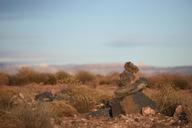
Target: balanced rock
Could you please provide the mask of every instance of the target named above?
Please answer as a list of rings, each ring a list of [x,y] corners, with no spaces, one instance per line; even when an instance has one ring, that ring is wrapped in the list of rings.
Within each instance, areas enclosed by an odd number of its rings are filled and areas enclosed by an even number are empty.
[[[124,70],[120,75],[120,82],[119,80],[120,86],[121,87],[114,91],[116,101],[115,103],[116,107],[118,104],[119,110],[122,110],[125,114],[136,113],[140,113],[143,107],[149,107],[152,109],[143,109],[146,111],[146,115],[147,113],[151,113],[151,114],[155,112],[155,110],[158,110],[156,104],[153,100],[148,97],[143,93],[142,92],[148,84],[147,80],[145,78],[141,77],[137,80],[135,79],[136,74],[139,70],[138,67],[131,62],[127,62],[124,66]],[[153,108],[154,110],[154,111],[152,110]],[[134,81],[136,82],[133,82]]]
[[[125,86],[129,84],[133,81],[135,80],[135,72],[136,74],[139,70],[137,66],[136,66],[131,62],[127,62],[124,66],[124,70],[120,75],[119,87],[120,86]]]

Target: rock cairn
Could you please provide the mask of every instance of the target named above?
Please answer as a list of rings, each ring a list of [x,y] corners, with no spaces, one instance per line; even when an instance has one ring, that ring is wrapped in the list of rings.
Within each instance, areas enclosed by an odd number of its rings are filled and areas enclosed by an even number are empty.
[[[142,108],[145,107],[149,107],[152,109],[156,109],[156,103],[153,101],[143,93],[142,92],[142,91],[148,84],[147,80],[145,78],[141,77],[137,79],[136,80],[136,76],[139,71],[138,67],[131,62],[127,62],[124,66],[124,70],[120,75],[119,88],[114,92],[115,94],[114,98],[112,102],[113,103],[112,106],[113,114],[116,115],[120,114],[121,113],[127,113],[125,114],[136,113],[141,112]]]

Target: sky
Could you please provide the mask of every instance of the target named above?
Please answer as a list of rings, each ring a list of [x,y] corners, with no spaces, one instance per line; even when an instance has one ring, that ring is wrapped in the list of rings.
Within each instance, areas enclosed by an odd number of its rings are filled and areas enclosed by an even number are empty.
[[[192,65],[192,59],[191,55],[192,47],[192,0],[0,0],[0,63],[38,64],[62,65],[63,64],[83,64],[106,63],[123,63],[127,61],[131,61],[138,64],[142,64],[154,66],[175,66]]]

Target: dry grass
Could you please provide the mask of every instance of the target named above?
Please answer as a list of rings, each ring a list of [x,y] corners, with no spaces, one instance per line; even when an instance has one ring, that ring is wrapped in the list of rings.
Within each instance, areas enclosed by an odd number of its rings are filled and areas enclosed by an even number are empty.
[[[56,99],[60,100],[64,100],[69,104],[73,106],[78,112],[82,113],[90,111],[97,103],[98,102],[105,96],[104,94],[96,90],[84,85],[79,85],[81,86],[69,86],[69,87],[64,89],[60,92],[56,94]]]
[[[192,83],[192,80],[190,76],[188,75],[184,76],[186,75],[170,74],[158,74],[160,75],[156,75],[148,77],[149,82],[151,83],[151,87],[154,88],[158,88],[162,86],[159,86],[165,83],[168,83],[176,85],[174,87],[178,89],[190,89],[192,87],[190,83]]]
[[[24,128],[24,125],[23,127],[21,120],[20,122],[16,116],[13,116],[13,114],[9,112],[4,110],[0,110],[0,127],[3,128]]]
[[[16,93],[13,89],[9,89],[1,88],[0,91],[0,109],[4,109],[4,110],[12,108],[13,105],[12,98]]]
[[[48,108],[46,106],[40,105],[33,106],[25,105],[22,105],[15,107],[8,111],[4,110],[0,110],[0,127],[3,128],[52,128],[51,121],[50,119],[51,115]]]
[[[57,84],[65,84],[76,85],[80,85],[81,83],[78,79],[68,73],[63,71],[60,71],[55,74],[57,82]]]
[[[54,116],[54,117],[58,118],[56,117],[72,116],[77,115],[78,113],[76,109],[72,106],[66,103],[64,102],[66,101],[54,101],[47,104],[47,105],[49,109]]]
[[[99,79],[99,85],[118,85],[119,81],[119,73],[112,73],[110,74],[105,76],[101,76],[97,79]]]
[[[13,115],[17,117],[20,122],[22,122],[23,128],[52,128],[50,117],[51,117],[51,114],[48,107],[42,104],[38,104],[35,106],[23,105],[16,108],[12,110]]]
[[[76,78],[80,81],[83,83],[81,84],[85,84],[87,82],[93,81],[95,79],[95,75],[91,74],[90,72],[84,71],[80,71],[76,74]]]
[[[165,84],[167,85],[162,85],[158,93],[155,94],[155,97],[157,98],[155,98],[160,111],[162,113],[168,116],[172,116],[174,113],[175,109],[177,106],[177,105],[181,103],[180,95],[173,87],[175,86],[171,84]]]
[[[2,72],[0,72],[0,85],[8,85],[9,83],[9,78],[7,74]]]
[[[55,75],[50,73],[40,73],[33,70],[29,68],[25,68],[27,67],[19,69],[18,73],[17,73],[14,75],[10,75],[9,78],[9,85],[24,85],[32,83],[34,83],[41,84],[39,83],[48,84],[56,84],[57,81]]]

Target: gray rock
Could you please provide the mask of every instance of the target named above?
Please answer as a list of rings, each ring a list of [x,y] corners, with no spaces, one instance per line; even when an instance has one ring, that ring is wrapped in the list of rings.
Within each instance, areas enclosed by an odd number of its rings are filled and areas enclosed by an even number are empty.
[[[143,78],[139,78],[139,80],[138,80],[134,83],[129,86],[125,86],[118,89],[114,92],[116,97],[121,98],[125,97],[134,93],[141,91],[147,86],[147,82],[143,80],[145,79]]]
[[[35,96],[35,100],[40,101],[53,101],[54,99],[54,95],[50,92],[43,92],[41,93],[40,93]]]

